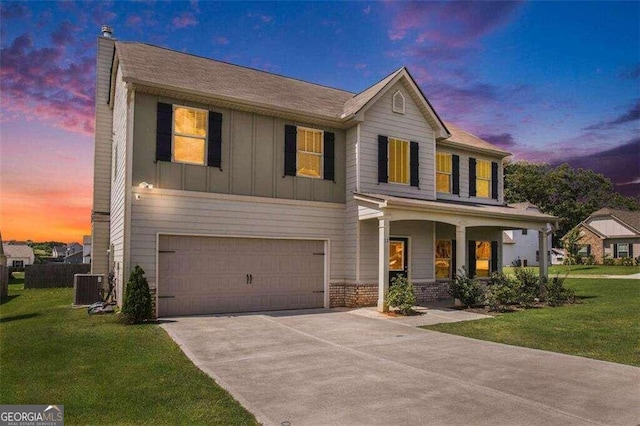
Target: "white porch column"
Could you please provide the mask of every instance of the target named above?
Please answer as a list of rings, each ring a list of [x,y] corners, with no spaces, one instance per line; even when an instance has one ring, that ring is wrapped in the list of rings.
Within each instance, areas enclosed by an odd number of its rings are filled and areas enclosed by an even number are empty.
[[[379,236],[378,240],[379,248],[379,261],[378,259],[379,269],[378,284],[379,288],[378,305],[378,312],[388,312],[387,293],[389,286],[389,240],[390,226],[389,219],[383,217],[379,219]]]
[[[539,275],[542,284],[543,279],[548,277],[548,237],[545,229],[540,231],[539,232]]]
[[[464,266],[465,268],[467,264],[467,260],[466,258],[467,254],[466,233],[466,227],[462,225],[457,225],[455,233],[456,237],[456,271],[454,271],[454,275]]]

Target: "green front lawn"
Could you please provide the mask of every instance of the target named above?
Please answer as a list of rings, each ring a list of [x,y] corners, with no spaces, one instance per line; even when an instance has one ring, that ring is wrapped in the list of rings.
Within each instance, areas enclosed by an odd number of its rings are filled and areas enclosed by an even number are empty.
[[[640,266],[615,266],[593,265],[553,265],[549,267],[549,274],[553,275],[557,274],[562,275],[627,275],[640,273]],[[504,267],[503,272],[512,276],[514,268],[512,267]],[[537,275],[539,267],[527,267],[527,269],[532,269]]]
[[[209,377],[192,364],[179,348],[157,324],[126,326],[118,323],[114,315],[88,317],[85,309],[71,309],[72,289],[22,289],[22,284],[11,284],[9,298],[3,300],[0,309],[0,369],[1,373],[0,404],[63,404],[65,409],[65,421],[72,424],[256,424],[255,418]]]
[[[495,318],[472,321],[425,326],[424,328],[478,339],[586,357],[619,363],[640,366],[640,323],[637,316],[640,311],[640,280],[628,279],[570,279],[565,282],[576,291],[577,296],[581,297],[581,303],[552,308],[541,308],[502,314]]]

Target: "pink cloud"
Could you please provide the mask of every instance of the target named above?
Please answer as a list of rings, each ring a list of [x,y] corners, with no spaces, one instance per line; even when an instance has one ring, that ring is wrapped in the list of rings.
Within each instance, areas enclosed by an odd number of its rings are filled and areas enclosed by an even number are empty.
[[[368,5],[367,7],[362,10],[363,14],[367,15],[370,14],[371,10],[371,5]]]
[[[136,15],[131,15],[127,18],[126,23],[128,26],[132,26],[134,27],[139,25],[142,23],[142,19],[140,16]]]
[[[194,26],[198,25],[198,21],[192,13],[184,12],[179,16],[174,18],[172,21],[173,26],[178,29]]]
[[[92,134],[94,126],[94,103],[93,99],[95,70],[93,57],[78,57],[75,63],[67,64],[64,55],[64,46],[34,48],[31,36],[25,33],[0,51],[0,75],[2,79],[1,87],[3,95],[0,101],[0,105],[4,111],[22,115],[22,119],[44,121],[66,130],[87,134]]]

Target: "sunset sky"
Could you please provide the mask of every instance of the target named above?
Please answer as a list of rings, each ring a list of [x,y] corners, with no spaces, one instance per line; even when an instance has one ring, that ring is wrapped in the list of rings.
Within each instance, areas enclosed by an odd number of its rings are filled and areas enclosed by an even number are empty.
[[[123,1],[113,2],[0,2],[0,8],[0,229],[3,239],[81,241],[83,234],[89,234],[92,198],[95,47],[101,24],[112,25],[116,39],[144,42],[353,91],[361,91],[405,64],[441,117],[513,152],[516,159],[557,163],[565,161],[600,172],[612,178],[623,194],[637,194],[640,188],[640,2],[543,2],[521,3],[499,2],[450,2],[248,3]]]

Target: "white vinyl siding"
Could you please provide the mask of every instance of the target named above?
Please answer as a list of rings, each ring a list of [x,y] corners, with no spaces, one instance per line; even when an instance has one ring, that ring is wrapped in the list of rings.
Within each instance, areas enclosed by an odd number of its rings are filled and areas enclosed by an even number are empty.
[[[619,236],[634,235],[634,232],[621,224],[614,219],[599,219],[594,219],[589,222],[589,225],[601,233],[608,236]]]
[[[424,199],[435,199],[435,142],[433,130],[402,83],[398,82],[392,87],[365,112],[365,121],[361,125],[360,173],[361,193],[383,193],[391,195]],[[386,136],[419,143],[419,176],[420,188],[390,183],[378,183],[378,135]],[[399,90],[405,98],[405,115],[394,113],[391,109],[393,94]]]
[[[155,287],[156,253],[156,233],[207,236],[222,236],[329,239],[330,255],[330,279],[335,280],[342,280],[344,267],[344,228],[345,212],[344,205],[339,204],[286,201],[264,198],[234,196],[218,194],[197,194],[180,191],[161,190],[155,189],[142,196],[140,200],[132,199],[131,226],[131,264],[141,266],[145,271],[151,287]],[[133,187],[134,192],[138,189]]]
[[[116,267],[118,287],[121,290],[124,280],[124,251],[125,229],[125,200],[126,170],[128,99],[128,92],[122,79],[121,69],[118,67],[116,78],[115,94],[113,106],[113,155],[118,157],[113,159],[113,163],[117,165],[111,187],[111,202],[110,243],[113,248],[111,255]]]

